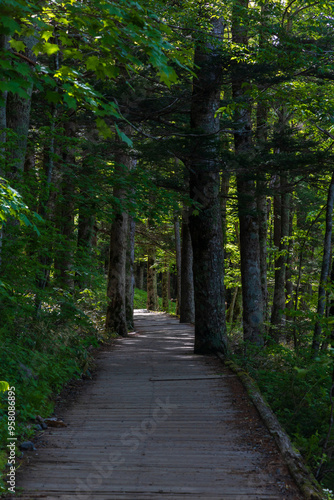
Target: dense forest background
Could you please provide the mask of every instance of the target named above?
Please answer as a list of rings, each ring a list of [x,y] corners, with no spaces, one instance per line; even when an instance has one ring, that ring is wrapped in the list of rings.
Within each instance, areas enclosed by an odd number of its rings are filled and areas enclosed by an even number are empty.
[[[172,312],[183,322],[195,322],[195,353],[221,352],[250,371],[318,480],[328,487],[334,488],[333,382],[334,268],[332,254],[332,226],[334,195],[334,91],[334,2],[299,0],[269,1],[228,0],[224,2],[185,1],[65,0],[44,1],[6,0],[0,7],[0,379],[16,386],[20,401],[18,434],[22,437],[33,436],[36,415],[51,413],[54,397],[70,378],[90,375],[93,348],[117,335],[125,336],[133,327],[133,307]],[[0,442],[6,443],[5,411],[0,407]],[[0,454],[0,468],[6,464],[5,443]]]

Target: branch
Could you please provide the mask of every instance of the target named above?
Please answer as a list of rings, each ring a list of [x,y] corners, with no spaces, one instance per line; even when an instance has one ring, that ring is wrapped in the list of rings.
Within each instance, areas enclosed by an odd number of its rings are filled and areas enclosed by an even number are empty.
[[[334,135],[329,132],[326,130],[317,125],[316,123],[311,120],[311,123],[320,131],[325,135],[333,140],[334,140]]]
[[[26,56],[17,52],[13,52],[14,55],[24,60],[30,64],[34,66],[36,66],[36,62],[35,62]]]

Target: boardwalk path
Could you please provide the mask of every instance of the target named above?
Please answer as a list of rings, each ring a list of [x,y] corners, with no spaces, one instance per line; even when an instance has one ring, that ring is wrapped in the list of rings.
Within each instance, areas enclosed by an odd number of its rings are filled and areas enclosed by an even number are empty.
[[[245,397],[240,387],[236,392],[237,380],[216,358],[192,355],[193,329],[188,325],[180,325],[177,320],[162,314],[136,312],[136,331],[140,334],[119,341],[110,351],[100,352],[98,376],[84,388],[77,401],[61,415],[68,424],[66,428],[47,430],[43,438],[47,444],[44,448],[39,445],[38,454],[18,476],[17,486],[24,488],[24,499],[103,500],[142,500],[177,499],[226,500],[295,499],[299,497],[255,412],[246,400],[241,408],[239,404]]]

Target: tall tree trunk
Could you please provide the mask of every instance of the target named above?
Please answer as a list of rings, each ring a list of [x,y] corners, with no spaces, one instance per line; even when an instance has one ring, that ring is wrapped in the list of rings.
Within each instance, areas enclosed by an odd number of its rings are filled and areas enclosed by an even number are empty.
[[[169,289],[168,285],[169,279],[169,266],[168,261],[166,256],[165,254],[164,263],[164,268],[162,272],[162,305],[163,311],[168,312],[169,312]]]
[[[324,242],[324,249],[321,273],[318,294],[318,298],[317,315],[318,319],[315,325],[313,338],[312,349],[313,356],[316,356],[319,350],[322,330],[321,321],[325,313],[326,301],[326,286],[328,282],[329,274],[330,270],[331,252],[332,226],[334,199],[334,172],[332,176],[328,192],[326,212],[326,228]]]
[[[191,237],[189,226],[189,209],[185,205],[182,214],[182,228],[181,233],[182,237],[181,260],[181,288],[180,311],[180,323],[193,323],[195,319],[194,285],[193,274],[193,253]]]
[[[180,230],[179,215],[175,213],[174,218],[174,224],[175,246],[176,260],[177,282],[177,302],[176,313],[179,317],[180,313],[180,307],[182,288],[181,274],[182,270],[181,263],[181,243]]]
[[[128,332],[126,309],[126,267],[128,228],[128,215],[124,209],[120,208],[116,212],[114,220],[111,228],[110,239],[109,262],[107,291],[108,303],[106,321],[106,331],[112,333],[116,333],[122,336],[127,336]],[[119,149],[115,156],[115,170],[119,176],[124,175],[133,167],[134,160],[125,148],[123,144],[119,144]],[[121,202],[125,200],[127,194],[124,188],[120,187],[114,187],[114,196],[120,200]],[[127,128],[126,133],[130,134]]]
[[[244,78],[246,68],[241,64],[236,67],[232,77],[232,92],[236,107],[234,118],[236,130],[234,135],[235,153],[241,168],[237,175],[237,184],[240,227],[240,246],[243,313],[243,329],[245,342],[259,345],[263,345],[263,303],[260,260],[259,224],[257,208],[255,179],[245,172],[248,159],[253,155],[252,136],[251,105],[247,100],[247,82]],[[248,45],[247,21],[245,17],[248,7],[248,0],[240,0],[233,5],[232,39],[234,43]]]
[[[281,193],[278,205],[280,209],[280,214],[278,214],[280,231],[279,240],[275,240],[275,244],[279,243],[278,249],[279,253],[275,261],[275,280],[273,304],[271,318],[271,336],[277,341],[279,341],[280,334],[279,327],[285,320],[284,312],[286,301],[286,295],[285,291],[286,277],[287,247],[286,237],[289,235],[290,193],[287,192],[287,183],[285,179],[281,177],[280,185]]]
[[[286,308],[292,311],[293,307],[293,287],[292,276],[293,254],[293,211],[290,205],[289,228],[289,239],[287,247],[286,275]]]
[[[134,288],[135,284],[134,271],[135,245],[135,229],[136,225],[135,221],[130,214],[128,217],[128,239],[127,243],[126,264],[126,291],[125,295],[126,309],[126,318],[128,329],[134,329],[134,319],[133,315],[134,309]]]
[[[57,272],[60,286],[65,289],[73,291],[74,287],[73,264],[75,240],[75,227],[74,223],[75,209],[75,192],[76,188],[75,183],[75,161],[76,148],[71,144],[64,145],[62,175],[61,186],[61,201],[57,204],[58,220],[58,225],[61,236],[61,244],[58,250],[55,262],[55,268]],[[65,136],[71,139],[76,138],[77,128],[77,123],[72,119],[65,122]]]
[[[4,175],[5,157],[5,151],[6,133],[5,129],[7,128],[6,109],[7,101],[7,96],[8,94],[6,90],[5,92],[0,92],[0,96],[2,100],[2,104],[0,106],[0,177]],[[9,37],[5,35],[0,35],[0,52],[9,49]],[[1,270],[2,258],[2,254],[3,232],[3,226],[4,225],[0,224],[0,268]]]
[[[154,311],[158,310],[157,282],[156,270],[155,266],[156,262],[156,250],[154,245],[149,245],[148,249],[147,270],[147,309],[150,311]]]
[[[136,264],[136,275],[137,273],[136,282],[136,287],[141,290],[144,290],[144,274],[145,266],[144,262],[140,262]]]
[[[198,134],[193,141],[190,164],[190,197],[201,204],[197,213],[194,206],[190,220],[190,229],[193,247],[194,295],[195,297],[195,342],[194,351],[199,354],[210,353],[219,351],[226,352],[227,346],[225,315],[225,297],[223,280],[224,266],[222,239],[222,226],[219,195],[220,185],[219,162],[219,119],[215,115],[220,103],[221,72],[222,66],[220,45],[223,41],[223,26],[222,19],[211,18],[212,32],[216,44],[198,40],[195,47],[194,62],[197,75],[193,81],[193,91],[191,103],[191,127],[194,133]]]
[[[30,119],[31,101],[33,86],[32,81],[26,90],[28,96],[27,98],[21,97],[16,93],[8,93],[6,108],[6,113],[7,127],[11,129],[16,135],[9,149],[10,169],[9,178],[20,178],[24,168]],[[36,39],[31,36],[22,39],[26,46],[25,56],[34,63],[36,61],[36,57],[32,50],[33,47],[36,43]]]
[[[259,233],[260,255],[261,289],[262,287],[264,322],[269,319],[268,289],[267,282],[267,245],[268,219],[267,186],[267,182],[264,177],[257,180],[257,208],[259,220]],[[268,113],[268,107],[266,102],[259,101],[257,107],[257,112],[256,135],[257,145],[260,150],[265,151],[267,147]],[[267,11],[267,6],[261,6],[262,22],[263,24]],[[266,40],[262,39],[260,41],[260,45],[264,44]]]

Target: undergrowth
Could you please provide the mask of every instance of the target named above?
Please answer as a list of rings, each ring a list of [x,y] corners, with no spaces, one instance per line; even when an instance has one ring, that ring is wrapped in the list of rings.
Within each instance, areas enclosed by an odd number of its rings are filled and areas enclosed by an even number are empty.
[[[137,309],[146,309],[147,305],[147,292],[143,290],[136,288],[135,287],[134,304],[134,308]],[[168,313],[174,315],[176,315],[176,302],[174,301],[169,301],[169,308]],[[163,298],[159,297],[158,298],[159,311],[164,311],[162,304],[162,299]]]
[[[318,480],[326,487],[334,491],[334,431],[331,410],[331,397],[333,366],[333,350],[321,351],[315,360],[310,356],[309,342],[305,342],[305,348],[301,344],[296,351],[290,344],[267,345],[263,348],[249,347],[245,350],[241,348],[240,335],[232,332],[231,343],[235,345],[232,357],[238,364],[243,366],[257,382],[262,393],[277,416],[281,424],[303,456],[307,464]]]
[[[15,435],[18,444],[33,437],[36,432],[36,417],[39,415],[45,418],[53,413],[55,397],[69,380],[89,376],[93,361],[90,351],[106,340],[103,329],[105,306],[105,286],[102,281],[96,291],[87,289],[79,291],[75,299],[64,301],[59,305],[45,303],[36,317],[36,309],[29,310],[22,300],[19,309],[10,304],[6,307],[7,315],[0,329],[0,381],[7,381],[10,387],[15,387],[16,405],[16,422]],[[8,405],[6,392],[0,392],[0,474],[0,492],[5,489],[8,433],[7,413]],[[17,448],[15,456],[20,457],[21,453]]]

